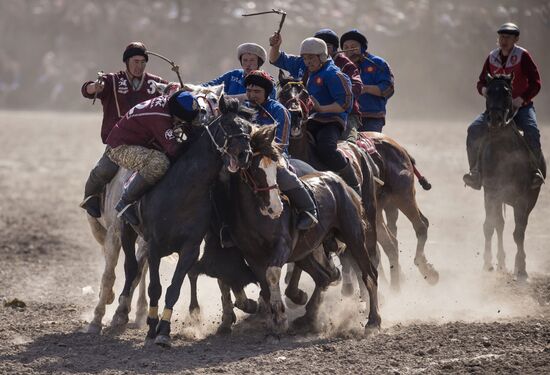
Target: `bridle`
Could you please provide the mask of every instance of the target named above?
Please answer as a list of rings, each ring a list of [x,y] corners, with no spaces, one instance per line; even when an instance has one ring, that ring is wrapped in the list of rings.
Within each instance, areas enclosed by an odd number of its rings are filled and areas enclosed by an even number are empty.
[[[232,157],[228,152],[229,143],[232,138],[243,138],[249,140],[250,138],[250,134],[242,132],[235,134],[228,134],[223,127],[220,120],[223,115],[218,115],[205,126],[206,131],[215,147],[222,155],[226,155]],[[224,143],[220,146],[216,141],[214,136],[210,128],[216,125],[220,125],[218,128],[221,130],[224,136]],[[247,152],[247,158],[246,163],[248,163],[249,155]]]
[[[250,187],[254,194],[256,194],[256,195],[261,192],[268,192],[275,189],[278,189],[278,184],[276,183],[272,185],[264,187],[259,187],[253,177],[248,170],[249,169],[242,169],[240,173],[241,175],[241,179]],[[253,157],[261,155],[259,152],[255,152],[252,156]]]
[[[519,109],[520,108],[518,108],[513,111],[511,111],[511,105],[506,108],[504,108],[500,106],[489,106],[486,109],[489,115],[491,112],[502,111],[504,112],[503,121],[504,121],[504,125],[509,125],[513,120],[513,119],[516,115]],[[511,88],[507,85],[504,83],[503,87],[506,92],[509,96],[511,99]],[[508,115],[511,113],[511,116]]]
[[[305,102],[297,96],[294,96],[285,101],[282,104],[288,109],[290,104],[294,102],[298,104],[302,111],[304,119],[305,117],[306,119],[309,115],[310,107],[309,103],[312,101],[308,99],[308,103]],[[289,86],[296,86],[301,87],[304,91],[305,89],[303,83],[300,81],[296,82],[292,81],[290,81],[281,87],[281,90],[285,91],[285,87]]]

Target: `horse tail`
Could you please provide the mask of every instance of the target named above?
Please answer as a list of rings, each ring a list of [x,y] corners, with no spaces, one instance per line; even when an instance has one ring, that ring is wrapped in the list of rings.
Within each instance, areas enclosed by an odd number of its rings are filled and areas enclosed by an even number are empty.
[[[415,160],[409,152],[403,147],[404,152],[410,160],[412,165],[413,171],[418,180],[418,181],[424,190],[430,190],[432,186],[427,179],[427,178],[420,173],[416,166],[416,162]]]

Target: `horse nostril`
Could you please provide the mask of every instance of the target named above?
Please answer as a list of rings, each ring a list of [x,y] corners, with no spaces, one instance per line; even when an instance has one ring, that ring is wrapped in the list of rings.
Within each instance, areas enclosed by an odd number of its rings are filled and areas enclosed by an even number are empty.
[[[268,208],[268,213],[271,214],[274,212],[272,208]]]

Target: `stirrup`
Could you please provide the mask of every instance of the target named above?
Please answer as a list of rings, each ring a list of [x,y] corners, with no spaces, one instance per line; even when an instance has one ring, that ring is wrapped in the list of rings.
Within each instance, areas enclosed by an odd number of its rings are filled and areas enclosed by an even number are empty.
[[[87,213],[91,216],[95,218],[97,218],[101,217],[101,209],[100,204],[101,206],[100,198],[95,195],[91,195],[87,197],[78,205],[82,208],[87,211]],[[92,199],[97,199],[97,203],[94,207],[94,204],[90,204]]]
[[[317,217],[309,211],[302,211],[299,216],[299,219],[297,225],[296,225],[298,230],[303,230],[303,231],[311,229],[313,227],[319,223],[319,221]],[[302,215],[304,214],[308,215],[305,217]]]
[[[530,188],[534,190],[539,188],[545,183],[545,179],[540,169],[537,169],[533,175],[532,179],[531,180],[531,184]]]
[[[227,231],[229,231],[229,227],[226,225],[222,225],[219,232],[220,244],[221,248],[228,248],[235,247],[235,245],[232,239],[231,234]]]
[[[119,212],[119,204],[115,209],[118,211],[117,218],[121,218],[130,224],[135,225],[139,225],[139,219],[136,212],[132,212],[133,207],[135,203],[127,203]],[[119,203],[123,203],[125,202],[121,202]]]
[[[479,173],[480,172],[469,172],[463,176],[463,181],[465,185],[470,187],[476,190],[480,190],[481,188],[481,177]]]

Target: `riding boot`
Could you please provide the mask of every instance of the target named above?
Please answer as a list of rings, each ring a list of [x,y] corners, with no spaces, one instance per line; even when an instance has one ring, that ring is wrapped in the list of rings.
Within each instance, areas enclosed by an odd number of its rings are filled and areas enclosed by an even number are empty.
[[[475,147],[472,145],[467,145],[467,153],[470,170],[470,172],[464,175],[463,178],[464,183],[469,186],[476,190],[481,190],[481,174],[478,167],[478,160],[479,146]]]
[[[318,218],[317,209],[315,203],[305,188],[303,186],[285,191],[284,194],[289,198],[291,205],[299,212],[297,227],[300,230],[308,230],[318,223]]]
[[[533,154],[534,154],[537,161],[538,168],[534,169],[531,182],[531,189],[536,189],[540,188],[545,181],[546,173],[546,163],[541,149],[536,149],[538,150],[533,150]]]
[[[337,172],[344,181],[351,187],[361,196],[360,186],[356,175],[350,162],[348,161],[347,165],[344,168]]]
[[[101,217],[101,206],[100,197],[104,188],[115,176],[119,168],[119,166],[113,162],[105,155],[103,155],[95,167],[91,171],[85,186],[85,190],[84,199],[80,206],[87,211],[89,215],[95,218]]]
[[[231,235],[229,226],[227,224],[223,223],[222,222],[222,227],[221,225],[219,233],[220,241],[220,246],[223,248],[228,248],[235,247],[235,243],[234,243]]]
[[[138,172],[134,177],[129,184],[124,190],[122,195],[116,207],[115,208],[118,213],[117,217],[122,217],[124,220],[133,225],[139,225],[139,217],[134,205],[153,185],[146,181]]]

